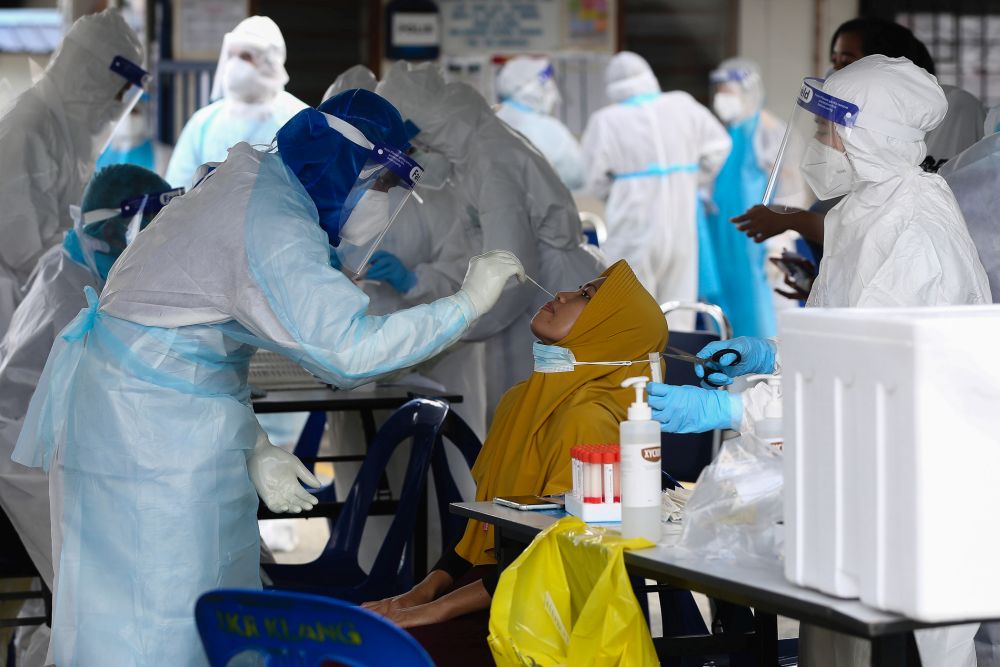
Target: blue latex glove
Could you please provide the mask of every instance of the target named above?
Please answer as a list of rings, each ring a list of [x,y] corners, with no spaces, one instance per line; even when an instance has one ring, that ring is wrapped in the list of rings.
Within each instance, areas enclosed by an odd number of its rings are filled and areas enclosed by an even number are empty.
[[[742,358],[739,364],[733,364],[735,357],[731,354],[723,356],[718,363],[722,372],[709,373],[709,379],[717,385],[728,385],[732,383],[732,378],[749,374],[769,374],[773,372],[777,350],[776,345],[769,339],[757,337],[739,337],[731,339],[713,342],[705,346],[696,356],[708,360],[717,352],[724,349],[733,349],[739,352]],[[694,368],[699,378],[704,378],[705,368],[699,365]]]
[[[734,422],[742,418],[742,398],[738,395],[732,395],[727,392],[690,386],[676,386],[652,382],[647,384],[648,402],[652,410],[653,419],[660,422],[661,431],[671,433],[701,433],[717,429],[731,428]]]
[[[400,293],[406,293],[417,284],[417,275],[408,269],[395,255],[387,251],[379,250],[374,253],[370,261],[370,267],[365,274],[365,279],[380,280],[388,283]]]

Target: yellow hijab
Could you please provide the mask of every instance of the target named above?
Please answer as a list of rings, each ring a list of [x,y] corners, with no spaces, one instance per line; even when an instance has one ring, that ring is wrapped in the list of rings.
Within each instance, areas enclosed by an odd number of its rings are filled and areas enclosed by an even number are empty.
[[[563,373],[533,373],[526,381],[512,387],[502,399],[482,450],[471,472],[477,484],[476,500],[485,501],[500,495],[546,494],[563,492],[572,488],[570,448],[579,444],[619,442],[619,423],[626,418],[627,407],[634,399],[634,389],[622,389],[621,382],[628,377],[649,374],[648,366],[641,364],[633,366],[577,366],[574,371]],[[653,297],[644,289],[624,259],[601,274],[607,278],[584,309],[567,336],[555,344],[571,349],[577,361],[637,360],[664,349],[668,336],[666,321]],[[470,520],[456,553],[475,565],[494,563],[492,527]]]

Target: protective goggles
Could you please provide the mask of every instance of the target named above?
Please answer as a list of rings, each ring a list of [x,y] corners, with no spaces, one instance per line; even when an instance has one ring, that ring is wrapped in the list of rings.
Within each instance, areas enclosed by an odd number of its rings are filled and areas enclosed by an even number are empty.
[[[793,110],[763,197],[763,203],[776,212],[789,212],[809,208],[817,198],[826,198],[822,192],[815,192],[803,175],[803,170],[809,168],[812,182],[834,182],[845,175],[837,173],[848,163],[842,158],[843,146],[837,130],[849,131],[856,124],[860,109],[852,103],[830,95],[822,90],[823,79],[809,77],[804,80]]]
[[[359,279],[366,270],[371,257],[381,244],[386,234],[413,193],[413,188],[423,174],[423,168],[402,149],[382,144],[372,144],[358,128],[339,118],[324,113],[329,126],[353,143],[366,149],[369,155],[348,195],[341,212],[339,233],[341,240],[338,251],[344,270]]]

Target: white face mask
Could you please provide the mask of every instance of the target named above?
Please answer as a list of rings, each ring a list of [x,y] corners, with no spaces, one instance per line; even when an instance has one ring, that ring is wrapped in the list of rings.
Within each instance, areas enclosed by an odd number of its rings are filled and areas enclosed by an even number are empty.
[[[846,194],[850,191],[853,181],[853,169],[845,153],[839,151],[813,138],[806,147],[800,166],[804,179],[820,200],[826,200]]]
[[[239,58],[232,58],[226,63],[223,78],[223,89],[225,97],[232,98],[242,102],[249,103],[255,102],[265,97],[268,86],[264,82],[262,76],[255,66],[248,62]]]
[[[369,188],[362,196],[351,212],[340,232],[342,240],[352,245],[360,247],[375,239],[385,228],[389,221],[389,194]]]
[[[715,94],[712,104],[714,111],[721,121],[725,123],[730,123],[738,119],[743,115],[744,111],[742,98],[738,94],[723,92],[719,92]]]

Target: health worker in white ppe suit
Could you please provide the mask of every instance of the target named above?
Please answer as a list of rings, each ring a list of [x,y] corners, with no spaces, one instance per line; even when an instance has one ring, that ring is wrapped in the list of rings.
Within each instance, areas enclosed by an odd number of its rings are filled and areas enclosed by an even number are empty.
[[[524,274],[519,261],[508,252],[474,258],[461,290],[454,295],[384,317],[365,316],[368,299],[346,274],[330,266],[331,245],[348,243],[375,251],[379,238],[409,197],[421,167],[407,157],[404,123],[392,105],[368,91],[350,91],[327,102],[328,113],[306,108],[277,132],[276,150],[258,151],[243,142],[191,192],[173,201],[116,262],[99,301],[90,292],[88,305],[64,331],[51,352],[12,458],[20,464],[56,468],[63,479],[61,520],[62,548],[56,560],[52,653],[58,665],[206,665],[191,611],[199,594],[216,587],[260,588],[257,495],[274,512],[299,512],[317,502],[298,482],[319,485],[296,457],[269,443],[253,414],[247,377],[250,357],[258,346],[284,353],[330,384],[347,389],[426,359],[458,340],[478,317],[494,306],[508,277]]]
[[[510,250],[523,262],[525,272],[543,285],[582,284],[602,271],[603,262],[584,246],[579,214],[571,195],[546,159],[522,137],[513,132],[495,116],[480,94],[464,83],[445,83],[437,69],[428,64],[414,66],[402,61],[393,65],[376,91],[391,101],[420,131],[412,140],[417,149],[444,155],[452,165],[457,188],[482,236],[482,250]],[[487,422],[504,392],[532,372],[533,360],[522,353],[534,340],[527,325],[532,315],[549,297],[533,286],[519,285],[508,288],[498,305],[472,329],[466,340],[486,340]]]
[[[910,307],[991,303],[991,294],[987,278],[951,189],[941,176],[924,172],[919,166],[926,154],[923,135],[940,123],[948,109],[944,94],[934,77],[905,59],[873,55],[860,59],[824,80],[805,79],[774,176],[779,174],[782,160],[796,160],[804,178],[819,199],[845,196],[826,216],[824,258],[807,307]],[[747,429],[762,417],[770,391],[762,384],[739,395],[699,388],[650,384],[650,403],[662,429],[669,432],[700,432],[720,428]],[[742,358],[737,364],[731,354],[720,359],[720,372],[708,375],[717,384],[730,384],[732,376],[779,372],[776,343],[760,338],[738,338],[707,345],[698,355],[706,359],[725,347],[737,350]],[[973,639],[979,624],[915,632],[923,665],[946,667],[976,665]],[[839,656],[849,661],[866,659],[869,643],[804,625],[802,655],[814,656],[818,665]]]
[[[5,332],[22,294],[21,290],[42,254],[60,241],[70,224],[69,207],[78,204],[99,155],[103,152],[116,125],[136,103],[149,76],[140,68],[144,58],[141,42],[117,11],[109,9],[97,14],[85,16],[75,22],[52,57],[41,79],[17,98],[0,119],[0,199],[3,203],[0,225],[0,336]]]
[[[66,233],[62,244],[51,248],[41,257],[26,286],[24,298],[14,313],[9,330],[0,343],[0,504],[11,521],[47,586],[53,587],[52,540],[50,526],[49,479],[41,469],[24,467],[10,459],[31,399],[54,341],[60,332],[88,304],[83,290],[100,291],[114,262],[127,245],[127,238],[148,224],[170,198],[181,192],[171,190],[165,181],[153,172],[134,165],[113,165],[97,173],[87,186],[75,217],[75,227]],[[19,641],[19,664],[32,664],[20,649],[44,656],[45,646],[29,649]]]
[[[511,127],[519,132],[546,157],[569,190],[580,190],[584,184],[585,174],[582,150],[578,141],[564,124],[552,115],[561,98],[559,90],[555,82],[553,66],[546,58],[518,57],[508,60],[501,69],[496,80],[497,93],[501,103],[496,115]]]
[[[174,148],[165,177],[174,186],[190,187],[199,166],[205,163],[223,161],[231,147],[240,142],[256,145],[270,145],[279,127],[308,105],[284,90],[289,78],[285,69],[286,47],[281,31],[272,19],[262,16],[250,16],[224,36],[210,97],[213,102],[195,112],[185,125]]]
[[[588,172],[586,190],[606,203],[608,237],[602,248],[610,261],[625,258],[645,287],[660,303],[671,300],[696,301],[698,294],[698,189],[712,183],[731,150],[730,136],[713,114],[687,93],[679,91],[663,93],[648,63],[636,53],[620,52],[611,59],[605,74],[607,93],[613,104],[592,114],[581,140]],[[693,321],[682,323],[693,329]]]

